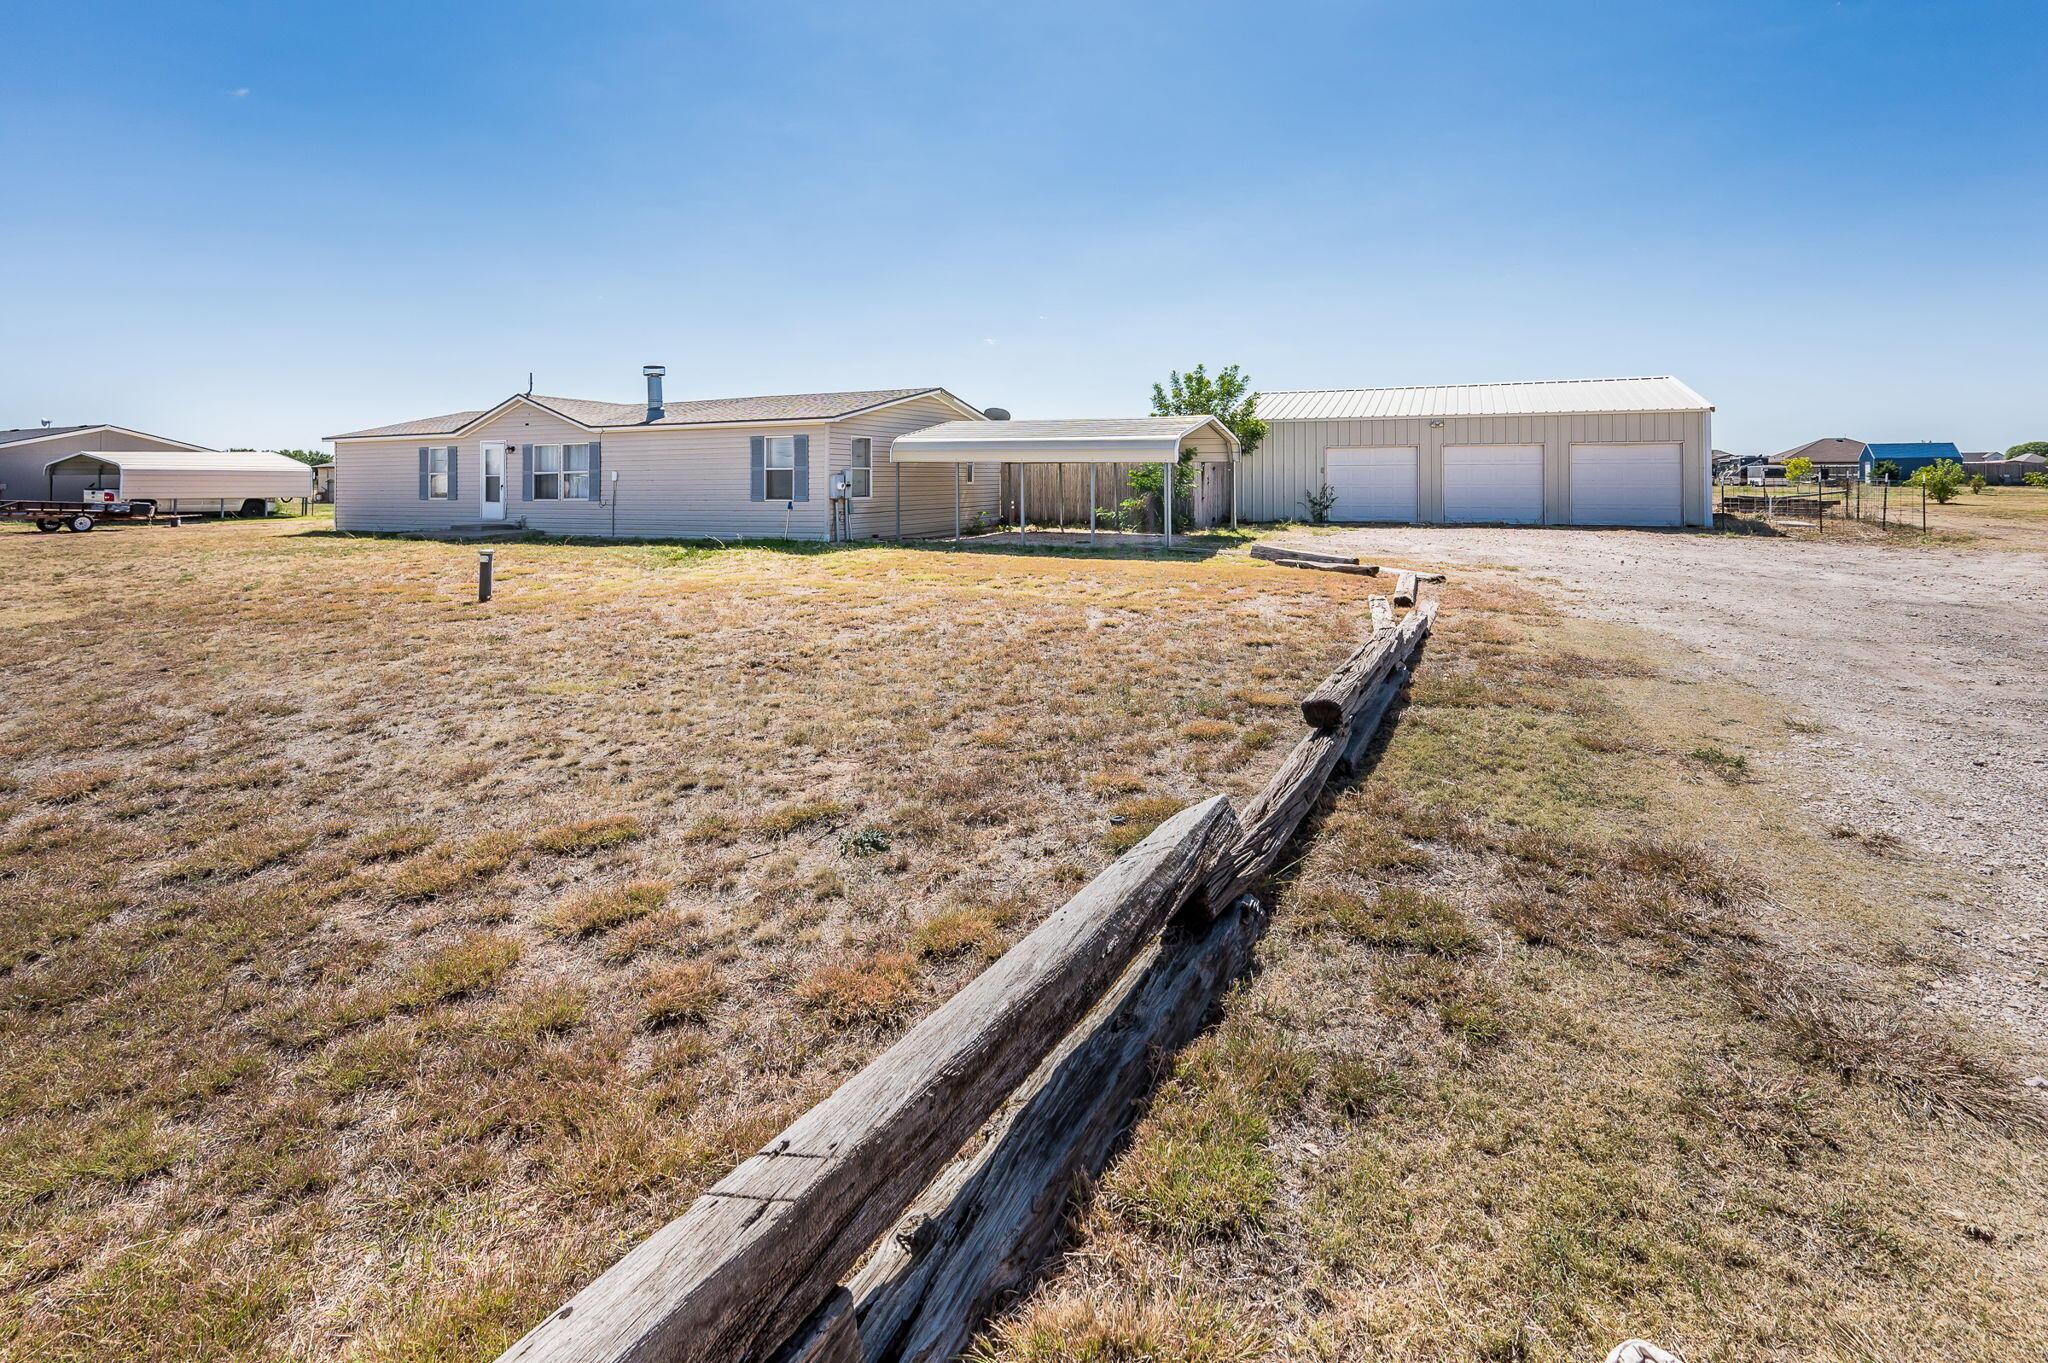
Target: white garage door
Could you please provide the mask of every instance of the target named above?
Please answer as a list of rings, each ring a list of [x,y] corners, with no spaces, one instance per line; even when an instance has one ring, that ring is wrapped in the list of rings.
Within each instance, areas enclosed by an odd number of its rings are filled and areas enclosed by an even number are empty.
[[[1500,445],[1496,446],[1445,446],[1443,451],[1444,513],[1446,522],[1541,523],[1543,511],[1543,447],[1539,445]]]
[[[1681,447],[1677,444],[1573,445],[1570,455],[1570,492],[1573,523],[1583,525],[1622,525],[1677,526],[1682,522]]]
[[[1414,522],[1417,518],[1417,449],[1413,447],[1377,447],[1367,448],[1329,449],[1326,453],[1326,482],[1337,498],[1331,509],[1331,519],[1341,522]]]

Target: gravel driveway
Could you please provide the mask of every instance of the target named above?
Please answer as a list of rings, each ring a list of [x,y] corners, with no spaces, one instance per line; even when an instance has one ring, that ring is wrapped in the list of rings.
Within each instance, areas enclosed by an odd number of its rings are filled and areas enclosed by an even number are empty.
[[[1963,967],[1934,986],[1927,1002],[2007,1034],[2039,1063],[2048,1063],[2048,556],[2038,552],[1893,546],[1868,542],[1635,531],[1404,527],[1339,532],[1333,539],[1373,562],[1458,568],[1514,567],[1519,581],[1540,574],[1569,588],[1556,603],[1568,611],[1640,627],[1690,645],[1698,672],[1740,682],[1822,722],[1820,734],[1796,735],[1781,772],[1799,792],[1830,808],[1866,811],[1916,852],[1951,865],[1950,900],[1936,906]],[[1932,739],[1922,720],[1932,712],[1949,718]]]

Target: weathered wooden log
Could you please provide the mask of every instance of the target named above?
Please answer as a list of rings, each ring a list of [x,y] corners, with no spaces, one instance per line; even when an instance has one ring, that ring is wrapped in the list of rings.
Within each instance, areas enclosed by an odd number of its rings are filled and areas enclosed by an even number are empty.
[[[1354,556],[1333,554],[1321,551],[1271,544],[1260,542],[1253,545],[1249,551],[1251,557],[1272,561],[1297,560],[1330,564],[1357,565],[1360,561]]]
[[[1347,563],[1336,563],[1288,558],[1269,560],[1278,566],[1309,570],[1316,570],[1371,577],[1379,574],[1379,568],[1375,565]]]
[[[774,1356],[773,1363],[861,1363],[863,1352],[850,1292],[843,1287],[835,1291],[789,1343]]]
[[[1416,601],[1418,586],[1416,573],[1409,571],[1404,571],[1399,574],[1393,597],[1393,604],[1399,606],[1413,606]]]
[[[1373,631],[1376,635],[1394,627],[1394,617],[1391,605],[1386,597],[1376,595],[1369,597],[1369,607]]]
[[[1161,1060],[1187,1042],[1202,1026],[1216,998],[1244,969],[1264,914],[1247,898],[1207,926],[1170,930],[1145,952],[1104,1000],[1024,1084],[994,1124],[984,1145],[951,1165],[914,1205],[852,1282],[865,1358],[871,1363],[942,1363],[964,1350],[978,1325],[1008,1298],[1031,1287],[1057,1247],[1074,1187],[1102,1171],[1153,1085]]]
[[[1219,795],[1169,819],[895,1044],[501,1355],[507,1363],[696,1363],[763,1358],[782,1346],[828,1299],[842,1278],[1010,1092],[1097,1003],[1141,948],[1195,891],[1238,830],[1229,803]]]
[[[1412,613],[1394,630],[1373,635],[1316,687],[1300,704],[1305,721],[1318,728],[1333,728],[1356,709],[1365,693],[1391,670],[1399,653],[1404,652],[1412,640],[1427,629],[1434,609],[1434,602]]]
[[[1407,683],[1412,671],[1412,666],[1399,666],[1380,683],[1349,727],[1350,737],[1336,769],[1339,775],[1356,773],[1360,768],[1364,752],[1379,729],[1389,708]]]
[[[1314,730],[1292,748],[1280,768],[1240,814],[1238,837],[1204,883],[1202,896],[1195,903],[1213,912],[1214,907],[1227,906],[1266,880],[1303,819],[1315,805],[1349,742],[1349,726]]]

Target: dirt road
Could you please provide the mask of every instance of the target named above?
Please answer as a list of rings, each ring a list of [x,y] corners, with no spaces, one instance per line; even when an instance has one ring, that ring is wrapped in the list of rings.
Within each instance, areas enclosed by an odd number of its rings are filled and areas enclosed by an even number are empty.
[[[1796,735],[1779,773],[1819,807],[1892,831],[1912,852],[1951,866],[1950,898],[1937,909],[1964,968],[1933,986],[1927,1002],[2009,1035],[2040,1064],[2048,1064],[2048,553],[1829,540],[1629,531],[1410,527],[1344,531],[1333,537],[1374,562],[1513,569],[1518,582],[1541,576],[1561,584],[1563,609],[1651,630],[1688,646],[1697,669],[1753,688],[1820,724],[1818,733]]]

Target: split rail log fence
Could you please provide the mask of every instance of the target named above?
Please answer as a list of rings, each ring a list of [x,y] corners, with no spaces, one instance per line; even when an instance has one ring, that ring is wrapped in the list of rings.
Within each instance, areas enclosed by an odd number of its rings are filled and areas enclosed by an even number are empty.
[[[953,1358],[1003,1301],[1030,1287],[1056,1248],[1072,1190],[1103,1169],[1152,1088],[1160,1061],[1196,1035],[1222,991],[1245,969],[1266,913],[1251,891],[1266,880],[1335,772],[1354,769],[1415,663],[1436,611],[1432,600],[1366,641],[1302,703],[1311,729],[1241,813],[1216,795],[1167,820],[896,1043],[512,1346],[499,1363],[876,1363]]]

